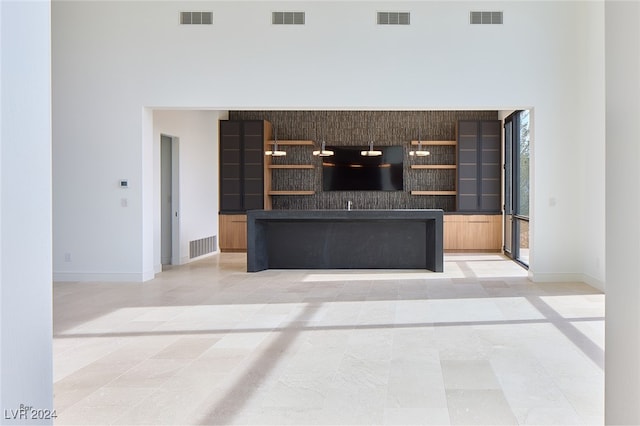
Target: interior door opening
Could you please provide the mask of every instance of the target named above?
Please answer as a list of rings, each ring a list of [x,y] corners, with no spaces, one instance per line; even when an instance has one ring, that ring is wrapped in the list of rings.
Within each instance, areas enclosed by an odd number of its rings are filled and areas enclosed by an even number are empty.
[[[161,248],[161,264],[164,266],[180,264],[179,245],[179,227],[178,208],[179,204],[178,165],[178,139],[167,135],[161,135]]]

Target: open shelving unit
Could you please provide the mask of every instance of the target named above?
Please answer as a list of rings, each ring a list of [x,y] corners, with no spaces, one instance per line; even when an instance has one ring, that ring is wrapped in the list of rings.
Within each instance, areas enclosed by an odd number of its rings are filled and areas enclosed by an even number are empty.
[[[315,169],[315,165],[310,163],[304,164],[273,164],[271,157],[269,157],[265,162],[265,193],[268,197],[277,196],[307,196],[316,194],[314,190],[302,190],[298,189],[294,190],[276,190],[272,189],[272,173],[284,170],[302,171]],[[293,146],[308,147],[313,147],[315,143],[311,140],[278,140],[278,146],[281,147]],[[269,140],[265,142],[266,146],[272,146],[275,144],[275,140]],[[271,204],[270,199],[268,203],[269,209]],[[309,158],[312,158],[310,151],[309,153]]]
[[[416,140],[412,140],[410,144],[412,147],[420,145],[424,147],[433,146],[442,146],[451,147],[455,150],[457,146],[457,140],[426,140],[420,141]],[[454,180],[454,188],[447,190],[414,190],[410,191],[410,194],[416,196],[456,196],[457,192]],[[441,164],[414,164],[410,165],[410,170],[420,171],[431,170],[457,170],[457,164]],[[455,159],[455,151],[453,154]]]

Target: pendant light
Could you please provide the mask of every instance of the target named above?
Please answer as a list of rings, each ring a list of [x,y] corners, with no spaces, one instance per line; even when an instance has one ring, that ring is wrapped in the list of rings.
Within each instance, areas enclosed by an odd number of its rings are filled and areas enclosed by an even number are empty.
[[[286,152],[278,149],[277,132],[274,128],[274,145],[272,150],[269,150],[265,151],[265,155],[275,157],[286,156]]]
[[[325,157],[332,156],[334,155],[334,151],[326,149],[326,143],[323,139],[320,150],[314,150],[312,154],[315,156]]]
[[[374,150],[373,145],[372,128],[371,119],[370,117],[369,124],[369,137],[370,141],[369,144],[369,148],[370,149],[361,151],[361,156],[372,157],[380,156],[382,155],[382,151],[378,150]]]
[[[373,149],[373,142],[372,140],[369,144],[369,148],[370,149],[361,151],[361,156],[372,156],[370,157],[376,156],[380,156],[382,155],[382,151]]]
[[[422,149],[421,134],[420,135],[421,131],[419,127],[418,148],[417,150],[411,150],[409,153],[410,156],[415,156],[422,157],[430,155],[430,152]]]
[[[319,150],[315,150],[311,153],[315,156],[324,157],[334,156],[334,151],[326,149],[326,145],[324,132],[325,132],[328,120],[328,111],[326,111],[325,114],[323,126],[323,132],[321,146]],[[318,127],[316,125],[316,136],[319,132],[318,131]]]

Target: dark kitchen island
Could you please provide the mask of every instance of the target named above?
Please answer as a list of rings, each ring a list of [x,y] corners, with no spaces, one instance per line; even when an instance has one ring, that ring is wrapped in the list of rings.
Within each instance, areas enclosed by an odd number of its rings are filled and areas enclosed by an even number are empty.
[[[443,272],[443,211],[439,209],[413,209],[409,210],[251,210],[247,212],[247,272],[254,272],[270,269],[426,269],[436,272]]]

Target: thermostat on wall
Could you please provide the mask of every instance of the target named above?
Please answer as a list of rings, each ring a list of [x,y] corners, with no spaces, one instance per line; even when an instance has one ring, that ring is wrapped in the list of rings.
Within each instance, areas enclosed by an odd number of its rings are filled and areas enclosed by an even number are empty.
[[[126,179],[121,179],[119,182],[119,187],[125,189],[129,187],[128,184],[128,180]]]

